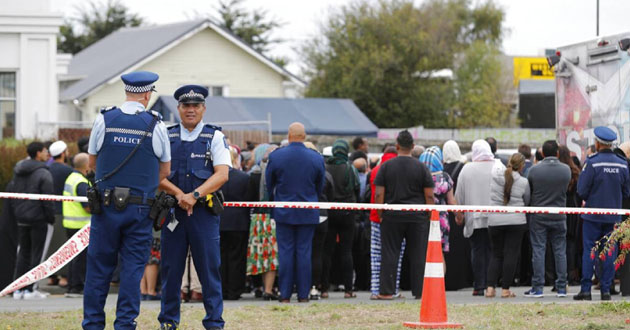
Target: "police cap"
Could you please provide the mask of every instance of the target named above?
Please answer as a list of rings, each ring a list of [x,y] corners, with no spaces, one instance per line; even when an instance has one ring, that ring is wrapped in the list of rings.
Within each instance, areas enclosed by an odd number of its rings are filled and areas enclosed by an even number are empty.
[[[155,73],[146,71],[137,71],[121,75],[121,78],[125,86],[125,91],[132,93],[143,93],[151,91],[156,91],[155,89],[154,82],[158,80],[159,76]]]
[[[607,127],[603,126],[599,126],[594,129],[594,133],[597,141],[599,141],[599,142],[607,145],[611,145],[617,138],[617,136],[615,132],[611,129]]]
[[[209,92],[207,88],[199,85],[185,85],[178,88],[174,93],[174,98],[181,104],[188,104],[205,103],[205,98],[208,96]]]

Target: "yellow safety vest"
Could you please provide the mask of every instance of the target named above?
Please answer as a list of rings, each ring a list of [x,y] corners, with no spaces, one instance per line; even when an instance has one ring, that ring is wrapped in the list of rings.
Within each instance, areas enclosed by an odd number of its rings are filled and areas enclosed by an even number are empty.
[[[63,210],[63,227],[70,229],[80,229],[84,226],[90,223],[91,218],[91,214],[84,209],[80,202],[64,201],[62,202]],[[89,186],[89,181],[80,173],[76,172],[72,172],[68,177],[65,182],[63,196],[77,196],[76,189],[80,183],[87,183]]]

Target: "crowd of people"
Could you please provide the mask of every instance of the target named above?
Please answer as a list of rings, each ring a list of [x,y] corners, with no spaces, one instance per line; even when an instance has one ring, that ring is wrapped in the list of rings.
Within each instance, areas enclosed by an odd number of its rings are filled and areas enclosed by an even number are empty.
[[[227,201],[291,200],[293,193],[278,194],[278,177],[269,176],[277,167],[284,167],[294,160],[281,158],[270,164],[274,156],[291,153],[296,144],[311,151],[299,150],[316,165],[321,157],[320,177],[313,173],[316,194],[310,200],[346,203],[363,203],[581,207],[589,199],[610,199],[610,192],[595,187],[587,169],[566,147],[548,140],[532,154],[530,146],[523,145],[506,160],[496,156],[496,141],[491,138],[473,142],[469,159],[461,154],[458,144],[451,140],[442,146],[416,147],[407,131],[401,132],[395,145],[385,145],[379,158],[368,157],[368,141],[357,137],[351,144],[340,138],[322,155],[312,143],[304,141],[303,128],[298,127],[289,133],[298,136],[298,142],[283,141],[281,145],[248,143],[244,149],[230,144],[231,165],[228,182],[221,189]],[[235,300],[248,291],[265,300],[289,300],[295,284],[300,301],[328,298],[330,290],[344,291],[344,298],[354,298],[356,290],[370,290],[372,299],[394,299],[402,297],[401,290],[410,289],[414,297],[420,298],[428,233],[427,213],[320,210],[304,229],[294,222],[295,216],[261,208],[227,208],[220,218],[222,299]],[[591,259],[582,257],[611,227],[595,232],[581,228],[599,225],[597,218],[577,215],[506,213],[458,213],[440,212],[439,217],[445,263],[447,290],[472,286],[474,296],[494,297],[499,285],[503,299],[516,296],[513,286],[531,286],[524,296],[543,297],[543,285],[552,285],[558,296],[567,296],[567,284],[581,284],[581,292],[576,294],[577,299],[589,298],[592,272],[602,292],[602,300],[616,293],[614,275],[600,264],[593,268]],[[70,237],[91,220],[87,203],[11,200],[6,204],[17,224],[19,249],[14,273],[16,278],[40,263],[65,240],[50,240],[54,228]],[[28,158],[16,164],[14,177],[6,191],[85,197],[93,175],[88,168],[87,141],[81,140],[78,154],[70,156],[65,142],[46,143],[34,142],[28,145]],[[154,231],[151,250],[141,283],[142,300],[160,300],[160,232]],[[66,286],[68,297],[82,297],[87,257],[84,251],[62,271],[49,279],[50,284]],[[189,252],[181,288],[182,301],[202,301],[202,289]],[[610,145],[598,141],[596,154],[625,159],[630,152],[630,143],[625,143],[613,150]],[[31,285],[13,293],[14,299],[43,299],[48,295]],[[629,206],[627,173],[620,186],[624,207]],[[296,271],[284,283],[278,276],[284,266]],[[294,163],[301,176],[306,177],[304,163]],[[298,177],[283,181],[294,189],[299,182]],[[295,259],[286,258],[286,249],[295,249]],[[616,277],[624,278],[629,269],[622,267]],[[623,295],[630,295],[627,283],[622,283]],[[298,269],[311,269],[306,275]],[[312,243],[305,247],[305,239]]]

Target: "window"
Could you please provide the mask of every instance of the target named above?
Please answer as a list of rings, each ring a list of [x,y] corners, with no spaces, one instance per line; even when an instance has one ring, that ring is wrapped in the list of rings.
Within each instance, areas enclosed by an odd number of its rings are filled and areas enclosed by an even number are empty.
[[[213,85],[211,86],[205,86],[208,88],[210,97],[228,97],[229,95],[229,90],[228,86],[223,85]]]
[[[16,99],[16,76],[15,72],[0,72],[0,125],[2,132],[2,138],[11,137],[15,137],[15,121]]]

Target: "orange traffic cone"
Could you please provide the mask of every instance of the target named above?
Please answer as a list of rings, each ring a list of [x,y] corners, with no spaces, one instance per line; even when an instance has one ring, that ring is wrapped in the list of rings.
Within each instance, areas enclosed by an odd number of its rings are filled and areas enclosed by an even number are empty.
[[[439,212],[432,210],[424,277],[422,298],[420,312],[420,322],[404,322],[403,326],[413,328],[462,328],[462,324],[448,323],[445,289],[443,258],[441,240],[441,233],[439,219]]]

